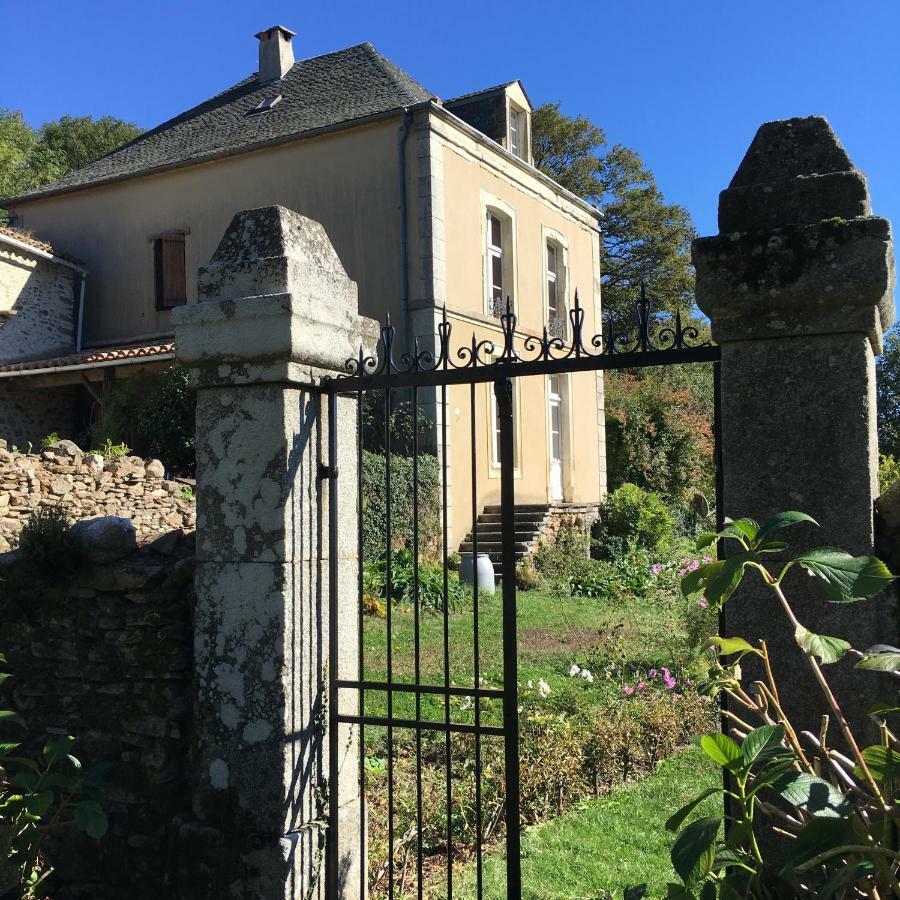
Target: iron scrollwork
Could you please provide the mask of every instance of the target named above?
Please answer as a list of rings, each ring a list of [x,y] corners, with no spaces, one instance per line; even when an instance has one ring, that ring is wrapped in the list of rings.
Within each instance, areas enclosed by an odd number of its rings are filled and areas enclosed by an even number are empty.
[[[365,354],[361,347],[358,357],[346,361],[343,378],[406,376],[422,373],[488,367],[508,368],[530,363],[594,359],[630,354],[680,352],[712,347],[711,341],[701,341],[698,328],[692,324],[684,325],[680,310],[676,311],[672,320],[653,330],[656,320],[643,284],[635,308],[636,329],[622,330],[613,316],[607,316],[601,331],[587,338],[584,333],[585,313],[576,290],[573,305],[566,318],[544,325],[541,335],[517,335],[518,318],[508,296],[503,311],[498,318],[503,340],[471,338],[471,342],[454,350],[451,343],[452,328],[444,306],[441,321],[437,327],[437,350],[421,349],[416,337],[412,349],[395,358],[396,329],[387,315],[373,354]],[[516,347],[516,338],[520,337],[520,347]]]

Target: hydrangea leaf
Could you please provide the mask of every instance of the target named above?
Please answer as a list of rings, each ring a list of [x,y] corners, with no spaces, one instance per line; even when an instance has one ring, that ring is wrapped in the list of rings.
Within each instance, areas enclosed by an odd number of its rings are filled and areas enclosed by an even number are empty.
[[[829,547],[820,547],[798,557],[794,560],[813,576],[813,583],[819,592],[830,602],[843,603],[853,602],[876,595],[886,587],[894,578],[883,562],[875,557],[867,556],[854,557],[840,549]]]
[[[893,672],[900,670],[900,648],[893,647],[888,645],[876,645],[867,650],[865,657],[856,664],[856,668],[867,670]]]
[[[775,515],[770,518],[760,527],[756,538],[757,542],[761,543],[773,534],[786,527],[803,522],[810,522],[818,527],[818,522],[806,513],[795,511],[786,511]]]
[[[828,781],[804,772],[788,772],[773,783],[772,788],[789,803],[815,817],[841,818],[846,815],[849,805],[843,794]]]
[[[767,754],[774,749],[780,747],[785,736],[785,729],[780,725],[768,725],[753,729],[742,742],[741,751],[744,762],[748,767],[760,758],[765,759]]]
[[[666,829],[672,832],[677,831],[685,820],[695,808],[710,796],[723,792],[723,788],[717,787],[708,789],[687,804],[667,819],[665,825]]]
[[[794,635],[799,646],[807,653],[812,656],[817,656],[822,664],[830,664],[839,661],[851,647],[849,643],[839,638],[815,634],[798,625]]]
[[[686,886],[690,887],[699,883],[709,874],[713,865],[716,841],[722,820],[720,817],[703,817],[693,822],[681,831],[672,848],[670,856],[673,867]]]
[[[720,733],[702,735],[700,739],[700,747],[707,755],[721,766],[728,769],[738,768],[743,760],[740,747],[731,737]]]
[[[896,779],[900,774],[900,752],[882,745],[872,745],[862,750],[862,756],[872,775],[875,779],[882,782]],[[864,779],[864,774],[858,764],[854,769],[855,776],[859,779]]]
[[[704,649],[714,646],[719,647],[719,655],[726,656],[739,652],[744,653],[748,652],[757,653],[759,652],[748,642],[744,639],[739,637],[722,637],[715,634],[704,643]]]

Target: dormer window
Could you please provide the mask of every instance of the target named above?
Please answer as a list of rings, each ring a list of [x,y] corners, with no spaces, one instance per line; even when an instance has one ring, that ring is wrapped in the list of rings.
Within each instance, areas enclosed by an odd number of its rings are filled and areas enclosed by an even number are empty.
[[[515,156],[521,159],[527,159],[526,146],[527,148],[526,119],[525,112],[512,104],[509,105],[509,134],[508,139],[510,152]]]

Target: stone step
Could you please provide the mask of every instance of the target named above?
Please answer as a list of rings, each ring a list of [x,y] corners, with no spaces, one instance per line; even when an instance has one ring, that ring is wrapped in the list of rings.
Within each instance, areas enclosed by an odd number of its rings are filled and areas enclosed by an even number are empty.
[[[550,509],[549,505],[545,504],[516,504],[515,509],[517,513],[522,512],[529,512],[546,514]],[[502,513],[502,507],[498,504],[488,504],[483,508],[483,513]]]
[[[502,554],[502,541],[485,541],[479,540],[478,545],[478,553]],[[531,549],[533,541],[516,541],[513,548],[518,552],[524,553]],[[471,553],[474,548],[473,542],[461,542],[459,550],[460,553]]]
[[[517,525],[538,525],[543,523],[545,516],[541,514],[531,513],[516,513],[513,518]],[[478,516],[477,522],[480,524],[501,524],[502,520],[502,514],[498,513],[484,513]]]

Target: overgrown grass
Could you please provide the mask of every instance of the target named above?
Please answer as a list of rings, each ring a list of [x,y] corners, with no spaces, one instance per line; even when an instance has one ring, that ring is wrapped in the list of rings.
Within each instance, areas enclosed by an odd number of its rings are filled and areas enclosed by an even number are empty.
[[[674,837],[663,825],[669,814],[706,789],[717,784],[722,772],[699,750],[690,749],[661,763],[654,772],[632,785],[620,788],[601,800],[585,802],[578,809],[548,823],[528,830],[523,837],[522,875],[524,900],[598,900],[608,896],[621,898],[626,887],[646,882],[648,898],[664,897],[667,882],[678,882],[668,857]],[[493,854],[485,858],[483,874],[483,900],[505,899],[505,855]],[[474,865],[467,865],[454,883],[454,897],[471,898],[476,897]],[[701,804],[694,816],[715,814],[721,798],[713,797]],[[434,889],[433,897],[443,896],[439,888]]]

